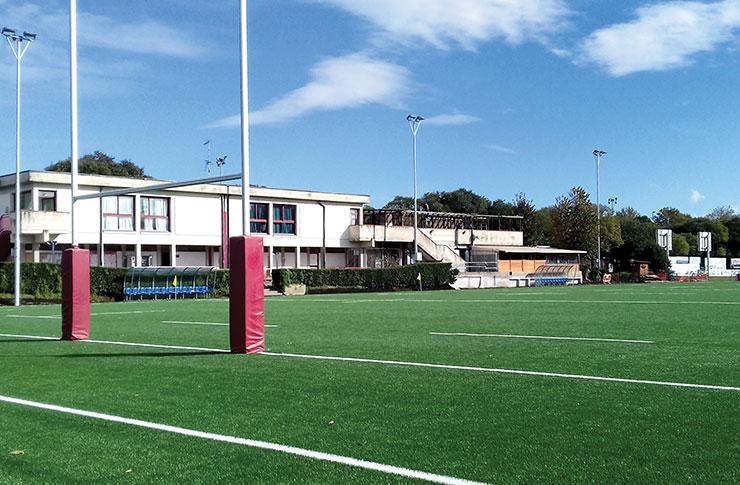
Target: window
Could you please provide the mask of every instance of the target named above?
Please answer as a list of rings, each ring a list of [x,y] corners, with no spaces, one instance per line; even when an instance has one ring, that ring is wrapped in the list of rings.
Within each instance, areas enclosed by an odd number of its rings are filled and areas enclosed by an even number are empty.
[[[49,211],[53,212],[57,210],[56,207],[56,191],[50,191],[40,190],[38,193],[39,207],[39,211]]]
[[[103,224],[104,230],[117,231],[134,231],[134,196],[114,196],[112,197],[106,197],[102,198]]]
[[[25,191],[21,193],[21,210],[33,210],[32,191]],[[11,193],[11,210],[15,211],[15,193]]]
[[[269,209],[268,204],[262,203],[250,203],[250,229],[251,233],[255,233],[268,234],[268,217]]]
[[[146,231],[165,232],[169,232],[169,199],[164,198],[146,197],[141,197],[141,229]]]
[[[350,211],[350,225],[359,225],[360,223],[360,209],[355,208],[351,208]]]
[[[296,234],[296,205],[291,205],[273,204],[273,234]]]

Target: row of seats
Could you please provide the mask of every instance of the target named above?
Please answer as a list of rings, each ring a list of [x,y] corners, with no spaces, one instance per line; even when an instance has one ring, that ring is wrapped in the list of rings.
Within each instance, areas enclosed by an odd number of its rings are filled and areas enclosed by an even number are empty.
[[[534,283],[535,281],[535,286],[549,286],[564,285],[568,283],[571,279],[566,277],[547,277],[543,278],[535,278]]]
[[[160,296],[183,295],[203,295],[211,293],[213,291],[207,286],[174,287],[170,286],[168,287],[156,287],[124,288],[124,295],[128,297],[133,296]]]

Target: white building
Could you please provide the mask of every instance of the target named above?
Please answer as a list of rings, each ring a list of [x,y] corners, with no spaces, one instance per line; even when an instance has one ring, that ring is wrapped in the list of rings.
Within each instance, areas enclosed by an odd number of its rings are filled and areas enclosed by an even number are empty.
[[[78,245],[91,251],[91,264],[125,268],[134,265],[222,266],[222,246],[229,243],[227,235],[240,235],[242,230],[241,187],[218,184],[207,184],[161,191],[78,201],[77,205]],[[251,187],[251,233],[264,237],[265,267],[361,267],[364,262],[358,245],[350,240],[349,227],[362,221],[363,205],[369,203],[369,196]],[[70,175],[66,173],[31,171],[21,173],[21,242],[24,248],[23,259],[27,261],[60,261],[61,250],[70,246]],[[8,260],[14,239],[15,217],[15,175],[0,176],[0,246],[0,260]],[[80,194],[157,185],[163,181],[91,175],[81,175],[79,179]]]

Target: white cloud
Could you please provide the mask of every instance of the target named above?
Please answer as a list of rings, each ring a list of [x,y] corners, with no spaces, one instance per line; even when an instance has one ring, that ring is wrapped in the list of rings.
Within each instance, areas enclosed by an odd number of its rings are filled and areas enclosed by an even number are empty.
[[[501,145],[495,144],[485,144],[484,147],[497,152],[505,154],[512,155],[516,153],[513,149]]]
[[[438,126],[461,125],[476,123],[480,121],[480,118],[470,115],[459,113],[452,113],[450,114],[443,114],[425,118],[424,124]]]
[[[262,109],[250,114],[250,124],[272,124],[290,121],[313,112],[335,110],[377,104],[392,106],[398,105],[409,89],[408,71],[401,66],[372,58],[362,53],[357,53],[341,57],[329,58],[315,65],[311,70],[311,80],[305,85],[283,96]],[[207,124],[205,128],[239,127],[240,117],[235,115]]]
[[[629,22],[614,25],[595,31],[580,44],[582,61],[599,65],[615,77],[643,71],[662,71],[681,67],[691,64],[697,54],[712,51],[732,40],[735,30],[740,28],[740,0],[725,0],[713,3],[703,3],[692,1],[673,1],[640,7],[635,12],[635,19]]]
[[[408,45],[418,41],[443,49],[458,46],[472,51],[478,44],[497,39],[516,44],[529,40],[542,41],[549,35],[561,29],[570,13],[564,0],[352,0],[312,0],[312,1],[337,7],[368,20],[375,26],[383,39]]]
[[[690,200],[692,204],[698,204],[705,199],[705,196],[695,189],[691,191]]]
[[[148,19],[126,22],[101,15],[97,15],[80,11],[78,15],[78,41],[81,46],[144,54],[186,58],[198,57],[204,54],[205,50],[194,36],[192,40],[184,33],[166,24]],[[38,43],[51,44],[67,49],[69,38],[69,15],[66,9],[55,9],[35,3],[26,3],[19,6],[6,6],[0,11],[4,24],[39,33]]]
[[[169,26],[156,21],[148,20],[131,23],[125,23],[103,16],[84,13],[80,13],[78,19],[78,30],[79,42],[83,45],[113,50],[117,50],[141,54],[156,55],[183,58],[194,58],[201,57],[206,50],[197,43],[195,38],[191,39],[181,32]]]

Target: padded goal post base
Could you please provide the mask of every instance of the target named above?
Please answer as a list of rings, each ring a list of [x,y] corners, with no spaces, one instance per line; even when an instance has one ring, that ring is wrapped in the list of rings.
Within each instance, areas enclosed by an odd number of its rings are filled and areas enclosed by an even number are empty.
[[[62,340],[87,340],[90,335],[90,255],[88,250],[77,248],[65,249],[62,256]]]
[[[265,351],[264,324],[264,253],[262,237],[236,236],[229,239],[230,282],[229,322],[230,326],[230,347],[232,353],[259,353]]]

